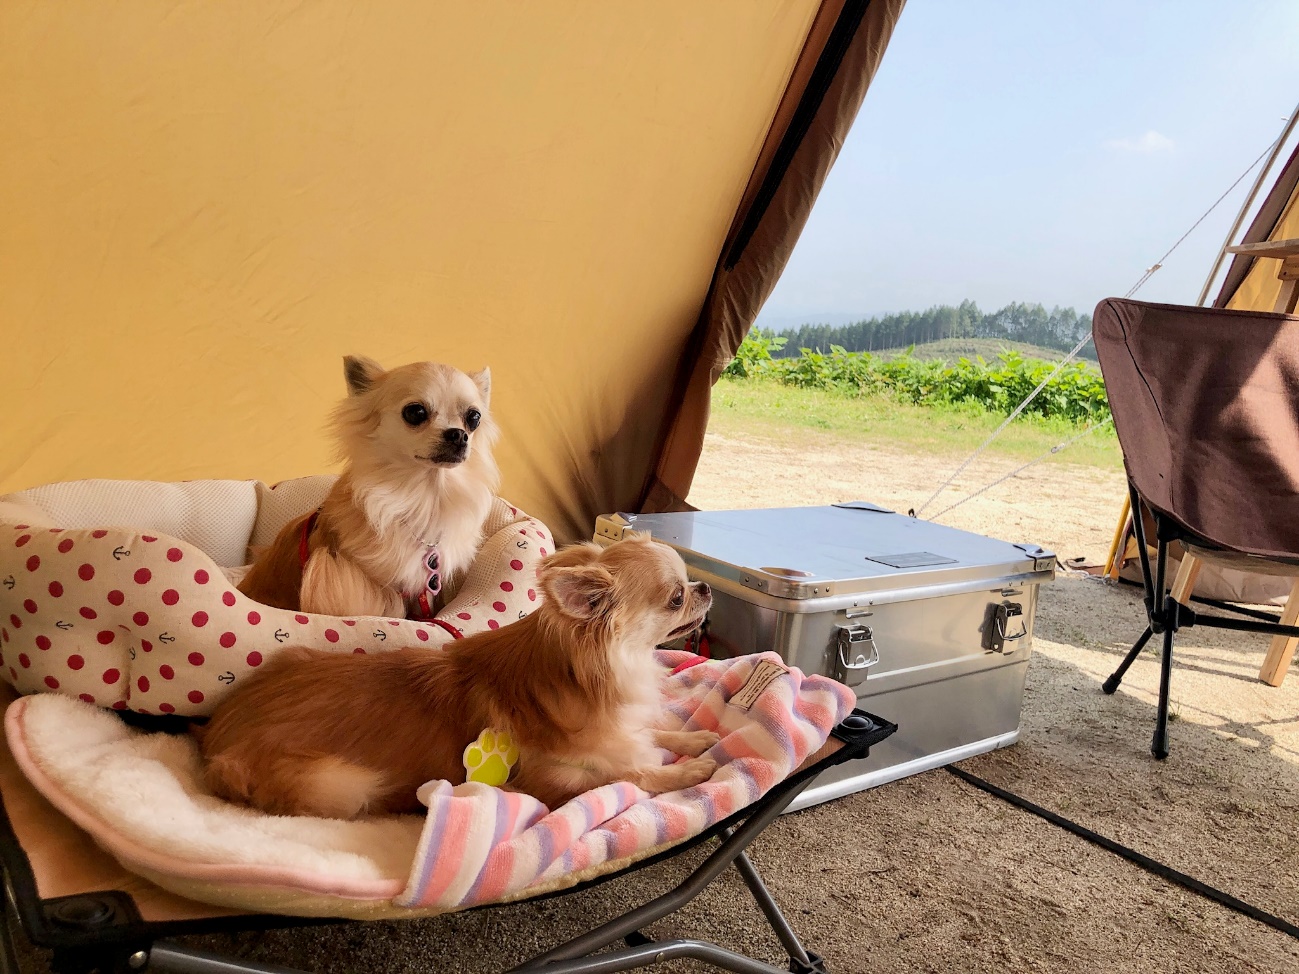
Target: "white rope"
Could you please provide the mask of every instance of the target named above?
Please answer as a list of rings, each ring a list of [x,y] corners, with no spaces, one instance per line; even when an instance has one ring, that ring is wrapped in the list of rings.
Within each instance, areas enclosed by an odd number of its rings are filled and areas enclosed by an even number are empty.
[[[1158,261],[1146,270],[1144,274],[1125,295],[1125,299],[1130,297],[1162,267],[1164,262],[1178,247],[1213,211],[1260,162],[1272,151],[1276,144],[1275,140],[1248,166],[1227,189],[1173,245]]]
[[[982,488],[970,494],[934,515],[929,520],[934,521],[956,508],[1004,482],[1012,478],[1045,459],[1060,452],[1076,441],[1105,426],[1112,422],[1112,416],[1100,422],[1093,424],[1032,460],[1008,473]]]
[[[1065,366],[1071,362],[1091,339],[1091,331],[1086,335],[1065,358],[1060,361],[1052,371],[983,442],[934,492],[914,513],[918,518],[923,512],[1022,412],[1037,395],[1056,377]]]
[[[920,507],[911,513],[918,518],[925,510],[1023,411],[1059,373],[1064,367],[1072,361],[1092,338],[1091,330],[1053,370],[980,445],[925,501]],[[1144,272],[1142,276],[1125,295],[1125,299],[1131,297],[1162,267],[1164,262],[1262,160],[1275,146],[1275,140],[1258,156],[1170,248],[1163,256]],[[1016,471],[989,485],[985,490],[1015,475]],[[1079,437],[1091,431],[1094,427],[1088,427]],[[949,507],[934,518],[953,508]],[[1074,441],[1070,440],[1058,449]],[[1044,457],[1058,451],[1050,451]],[[1018,469],[1026,469],[1031,463]]]

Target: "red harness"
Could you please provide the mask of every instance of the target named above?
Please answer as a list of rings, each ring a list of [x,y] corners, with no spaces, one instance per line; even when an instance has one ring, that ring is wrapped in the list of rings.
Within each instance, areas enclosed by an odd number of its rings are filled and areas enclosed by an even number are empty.
[[[300,561],[302,567],[305,568],[309,555],[309,550],[308,543],[310,534],[315,525],[320,513],[320,509],[316,509],[303,524],[299,547]]]

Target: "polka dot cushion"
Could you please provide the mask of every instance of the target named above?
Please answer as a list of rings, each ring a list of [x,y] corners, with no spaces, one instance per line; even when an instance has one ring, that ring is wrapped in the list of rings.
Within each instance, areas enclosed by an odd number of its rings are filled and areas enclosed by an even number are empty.
[[[471,632],[498,628],[527,614],[537,605],[536,566],[553,546],[545,526],[500,500],[487,521],[487,538],[473,567],[445,609],[431,622],[369,617],[346,618],[290,612],[262,605],[239,593],[209,553],[187,540],[145,528],[73,527],[48,522],[50,513],[16,495],[0,498],[0,676],[22,693],[54,691],[105,707],[149,714],[206,715],[241,680],[286,646],[304,645],[341,652],[366,653],[417,645],[437,646]],[[218,519],[251,530],[253,517]],[[82,482],[91,494],[99,482]],[[240,544],[224,541],[246,551],[247,535]]]

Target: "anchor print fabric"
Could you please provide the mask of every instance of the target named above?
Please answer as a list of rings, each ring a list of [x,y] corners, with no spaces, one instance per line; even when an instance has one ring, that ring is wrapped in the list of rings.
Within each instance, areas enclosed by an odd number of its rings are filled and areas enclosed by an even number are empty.
[[[290,612],[262,605],[239,593],[207,553],[176,538],[118,528],[67,529],[54,525],[0,521],[0,676],[22,693],[59,692],[102,707],[152,714],[206,715],[241,680],[286,646],[307,646],[340,652],[367,653],[410,646],[436,646],[469,633],[497,628],[526,615],[539,604],[535,568],[554,546],[544,525],[500,499],[486,522],[487,540],[456,595],[435,619],[419,621],[371,617],[348,618]]]

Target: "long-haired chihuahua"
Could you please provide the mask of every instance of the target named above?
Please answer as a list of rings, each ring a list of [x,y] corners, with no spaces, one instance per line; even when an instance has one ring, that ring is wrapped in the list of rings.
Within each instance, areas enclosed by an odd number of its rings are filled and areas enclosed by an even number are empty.
[[[345,468],[318,511],[288,523],[260,555],[237,587],[249,597],[275,607],[334,615],[431,616],[436,610],[439,592],[468,568],[482,541],[483,527],[500,480],[491,449],[499,432],[489,413],[490,373],[486,368],[471,375],[444,364],[423,361],[386,371],[371,359],[350,356],[343,359],[348,395],[333,412],[333,427]]]
[[[416,789],[429,780],[465,781],[463,752],[486,728],[510,734],[519,749],[518,764],[507,788],[532,795],[552,809],[578,794],[613,781],[627,780],[652,793],[674,791],[707,781],[717,764],[703,753],[719,741],[715,732],[663,730],[662,670],[652,657],[656,646],[697,628],[712,603],[708,585],[689,581],[681,558],[673,549],[644,537],[632,537],[602,549],[590,543],[567,547],[547,558],[538,574],[545,597],[536,612],[508,626],[453,641],[441,650],[411,648],[363,656],[302,649],[281,653],[226,699],[198,733],[209,785],[217,795],[273,813],[342,818],[419,810]],[[664,765],[659,747],[689,757]]]

